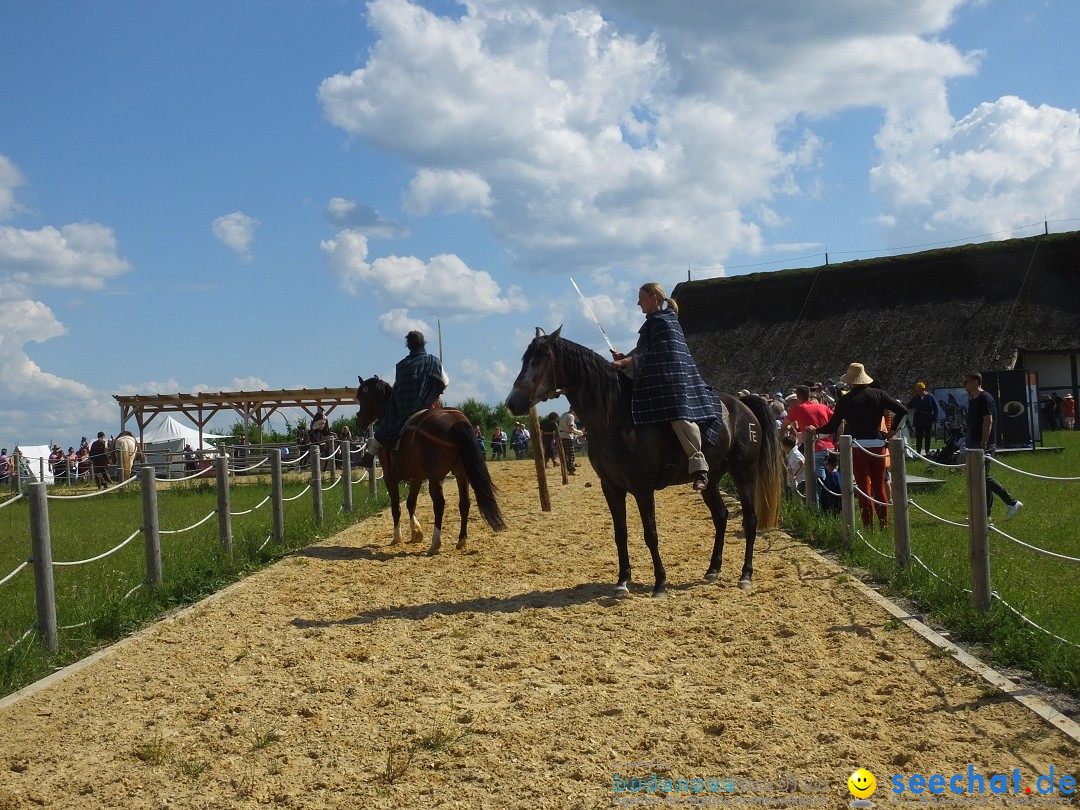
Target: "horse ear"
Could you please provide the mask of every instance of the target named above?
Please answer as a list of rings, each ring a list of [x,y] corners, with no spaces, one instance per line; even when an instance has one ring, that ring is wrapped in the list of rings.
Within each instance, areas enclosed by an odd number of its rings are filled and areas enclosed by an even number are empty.
[[[540,327],[535,327],[535,332],[534,339],[541,337],[546,335],[545,331]]]
[[[358,375],[358,379],[359,383],[363,384],[363,377],[360,375]]]
[[[560,334],[563,327],[563,325],[561,325],[552,333],[551,337],[554,338],[558,338]]]

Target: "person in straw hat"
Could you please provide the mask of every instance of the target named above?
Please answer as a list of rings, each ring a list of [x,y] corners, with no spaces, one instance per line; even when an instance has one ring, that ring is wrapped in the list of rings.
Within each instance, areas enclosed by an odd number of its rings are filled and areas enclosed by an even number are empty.
[[[893,422],[896,426],[909,411],[905,406],[876,386],[862,363],[853,362],[840,380],[849,387],[849,392],[840,398],[829,421],[817,428],[809,427],[808,432],[832,433],[843,423],[844,433],[852,436],[855,443],[852,456],[853,472],[858,493],[861,517],[864,527],[871,528],[875,511],[882,529],[888,526],[885,447],[887,439],[891,438],[895,431],[882,432],[884,414],[889,411],[895,415]]]

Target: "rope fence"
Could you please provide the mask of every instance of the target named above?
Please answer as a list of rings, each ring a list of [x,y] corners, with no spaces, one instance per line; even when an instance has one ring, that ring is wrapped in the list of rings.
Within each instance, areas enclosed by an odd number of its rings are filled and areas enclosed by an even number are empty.
[[[1041,547],[1014,537],[994,525],[987,516],[986,463],[995,463],[1018,474],[1045,481],[1080,482],[1080,476],[1051,476],[1034,473],[1005,464],[979,450],[966,450],[964,464],[946,464],[914,454],[920,462],[948,470],[965,470],[968,495],[967,521],[953,520],[934,513],[908,496],[906,462],[912,447],[901,437],[891,438],[888,443],[891,476],[890,501],[883,501],[864,491],[855,480],[853,454],[858,451],[877,457],[879,453],[862,446],[849,436],[841,436],[839,454],[840,492],[836,492],[819,479],[808,477],[805,497],[808,508],[818,508],[816,489],[840,498],[843,535],[848,549],[856,537],[876,556],[894,560],[898,568],[903,569],[913,563],[940,582],[971,596],[975,607],[981,611],[988,611],[993,601],[999,602],[1028,625],[1068,645],[1080,648],[1080,644],[1052,632],[1009,604],[990,588],[990,534],[996,535],[1032,552],[1067,563],[1080,563],[1080,558]],[[908,507],[913,507],[937,523],[967,530],[968,536],[971,588],[957,585],[933,570],[911,547]],[[874,546],[855,525],[856,501],[861,504],[864,522],[873,519],[874,506],[891,509],[894,547],[892,556]],[[815,437],[808,434],[804,439],[806,457],[813,458]]]
[[[320,462],[333,459],[335,452],[325,457],[305,451],[292,463],[297,464],[308,458],[311,468],[311,479],[295,496],[283,496],[283,462],[280,449],[274,448],[264,460],[250,466],[232,465],[224,454],[214,457],[213,466],[181,479],[166,479],[170,485],[178,481],[206,478],[216,481],[217,507],[192,524],[181,528],[163,529],[159,527],[158,491],[159,483],[154,466],[142,465],[137,475],[115,485],[92,493],[75,495],[50,495],[46,483],[29,483],[27,493],[21,493],[0,505],[6,507],[24,497],[29,500],[29,523],[32,555],[0,579],[0,586],[9,583],[25,569],[33,568],[37,623],[5,650],[6,655],[36,632],[50,652],[59,650],[58,632],[75,629],[93,623],[93,617],[75,624],[57,625],[54,569],[93,564],[117,553],[142,534],[146,553],[145,579],[127,592],[121,602],[143,588],[153,589],[163,584],[160,536],[190,532],[217,517],[219,541],[228,554],[232,554],[232,519],[257,512],[269,503],[273,506],[272,528],[255,552],[262,552],[273,540],[284,544],[284,503],[296,501],[310,492],[316,523],[323,523],[322,494],[349,480],[343,488],[341,511],[352,512],[352,486],[368,477],[372,495],[376,494],[377,479],[364,472],[358,481],[353,479],[350,463],[352,453],[348,442],[342,442],[343,474],[337,477],[331,463],[331,484],[323,488]],[[49,503],[97,497],[114,492],[137,481],[142,494],[142,523],[128,537],[105,551],[79,560],[53,560]],[[257,468],[269,464],[270,492],[251,508],[234,511],[230,509],[230,478]],[[256,487],[266,478],[252,479]]]

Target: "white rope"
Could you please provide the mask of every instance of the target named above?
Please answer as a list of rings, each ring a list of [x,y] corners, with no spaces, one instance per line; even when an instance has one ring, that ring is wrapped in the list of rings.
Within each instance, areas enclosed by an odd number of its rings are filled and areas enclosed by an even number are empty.
[[[970,524],[956,522],[945,518],[931,512],[920,505],[916,501],[909,499],[909,504],[925,514],[943,523],[961,528],[968,528]]]
[[[1080,645],[1070,640],[1056,634],[1044,628],[1025,615],[1015,608],[1010,605],[995,592],[991,592],[991,596],[1002,604],[1022,620],[1026,623],[1057,640],[1076,648],[1080,649]]]
[[[892,555],[882,552],[868,542],[859,530],[855,529],[855,533],[863,542],[868,548],[880,556],[892,560]]]
[[[26,567],[31,564],[32,560],[26,560],[18,566],[0,581],[1,586],[10,580]]]
[[[198,521],[190,526],[174,530],[159,530],[159,535],[164,535],[177,534],[189,531],[201,525],[217,514],[217,510],[213,510]]]
[[[0,508],[6,507],[26,496],[22,493],[20,493],[15,496],[0,504]]]
[[[1061,477],[1041,475],[1013,467],[1000,461],[992,455],[987,454],[987,458],[994,463],[1014,472],[1033,478],[1044,480],[1071,482],[1080,481],[1080,476],[1074,477]]]
[[[66,500],[85,499],[104,495],[119,489],[137,480],[137,476],[133,476],[128,479],[113,486],[92,493],[88,493],[80,495],[46,495],[47,499]]]
[[[1080,558],[1066,555],[1050,551],[1027,543],[1009,535],[991,523],[988,527],[991,531],[1013,542],[1030,550],[1055,558],[1070,562],[1080,563]]]
[[[169,482],[180,482],[202,477],[209,477],[213,475],[214,471],[214,467],[207,467],[189,476],[177,478],[155,478],[156,481]]]
[[[877,500],[868,494],[863,492],[856,483],[853,487],[856,493],[861,495],[869,500],[873,503],[878,505],[889,506],[893,506],[892,502],[882,502]]]
[[[230,464],[228,467],[229,471],[234,473],[245,472],[249,472],[256,469],[269,461],[269,456],[264,456],[262,460],[254,464],[244,464],[243,466],[235,464]]]
[[[932,570],[917,554],[912,553],[911,558],[929,574],[944,584],[961,591],[970,594],[971,590],[954,584],[945,579]]]
[[[242,516],[256,511],[263,506],[270,500],[271,496],[267,495],[262,501],[250,509],[243,511],[228,513],[232,516]]]
[[[259,547],[256,551],[262,551],[266,546],[269,542],[272,536],[272,531],[266,539]]]
[[[338,477],[330,486],[326,487],[321,487],[323,492],[330,491],[345,479],[342,477]]]
[[[296,495],[288,498],[282,496],[282,501],[285,502],[296,500],[308,492],[311,488],[311,484],[308,484],[305,488]]]
[[[59,626],[58,625],[57,630],[67,630],[76,629],[90,624],[94,619],[88,619],[88,620],[75,624]]]
[[[144,587],[145,583],[140,583],[128,591],[124,596],[121,601],[123,601],[127,599],[137,591]]]
[[[299,455],[296,459],[289,461],[282,461],[283,465],[296,465],[301,463],[310,453],[310,449]]]
[[[10,646],[5,650],[5,654],[10,653],[17,646],[29,637],[36,629],[36,625],[31,627]]]
[[[134,539],[143,530],[141,527],[133,532],[127,539],[108,551],[94,557],[83,560],[73,561],[53,562],[53,566],[75,566],[97,561],[110,555],[121,549]]]
[[[853,440],[852,444],[854,448],[857,448],[868,455],[884,458],[884,453],[877,453],[872,451],[880,449],[882,450],[887,449],[887,445],[882,445],[879,447],[869,448],[865,447],[858,442],[858,440]]]

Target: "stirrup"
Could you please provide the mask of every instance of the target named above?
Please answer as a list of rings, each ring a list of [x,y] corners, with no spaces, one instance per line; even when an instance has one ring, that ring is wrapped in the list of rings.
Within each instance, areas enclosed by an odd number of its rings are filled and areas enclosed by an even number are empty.
[[[699,471],[696,475],[693,485],[694,491],[705,491],[708,486],[708,475],[707,471]]]

